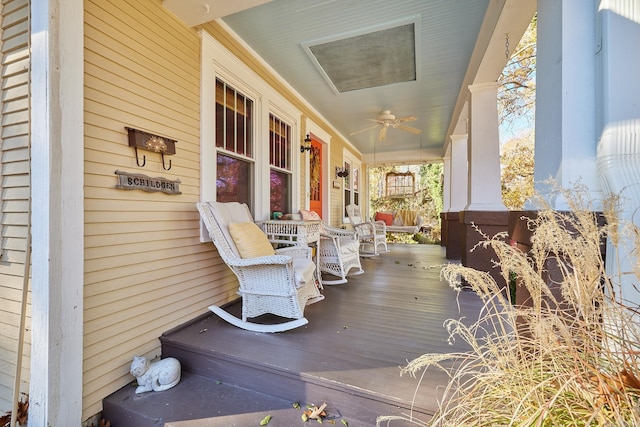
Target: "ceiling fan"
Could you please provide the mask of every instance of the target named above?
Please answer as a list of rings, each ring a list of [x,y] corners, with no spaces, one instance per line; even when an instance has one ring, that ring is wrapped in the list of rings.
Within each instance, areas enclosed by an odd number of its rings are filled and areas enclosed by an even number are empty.
[[[416,120],[416,116],[408,116],[400,118],[396,118],[394,114],[392,114],[390,110],[383,110],[376,119],[370,119],[368,120],[376,122],[376,125],[351,133],[350,136],[381,126],[378,136],[378,141],[381,141],[385,139],[387,132],[389,128],[404,130],[413,134],[420,134],[422,130],[409,126],[403,125],[403,123]]]

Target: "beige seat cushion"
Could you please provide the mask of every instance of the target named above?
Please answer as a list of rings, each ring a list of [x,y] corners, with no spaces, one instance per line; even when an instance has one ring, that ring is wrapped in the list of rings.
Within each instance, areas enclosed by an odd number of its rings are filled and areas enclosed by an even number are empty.
[[[304,258],[293,258],[293,265],[295,278],[298,285],[297,287],[305,283],[312,282],[314,279],[315,268],[315,264],[311,260]]]
[[[235,255],[240,258],[240,254],[229,232],[229,224],[234,223],[253,222],[253,219],[247,205],[243,203],[233,202],[208,202],[208,204],[214,217],[227,243]]]
[[[241,258],[254,258],[264,256],[274,255],[276,253],[264,232],[253,222],[245,222],[241,223],[229,223],[229,232],[237,248]]]
[[[360,245],[358,241],[353,239],[347,238],[341,238],[340,240],[340,244],[341,250],[343,254],[359,252],[359,247]]]

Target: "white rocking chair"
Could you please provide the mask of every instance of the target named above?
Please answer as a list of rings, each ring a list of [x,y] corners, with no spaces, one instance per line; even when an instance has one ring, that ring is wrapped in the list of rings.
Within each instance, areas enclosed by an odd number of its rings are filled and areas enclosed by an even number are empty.
[[[242,297],[242,320],[215,305],[208,307],[211,311],[226,321],[240,328],[257,332],[282,332],[305,325],[309,322],[304,316],[305,305],[320,301],[325,298],[320,293],[316,284],[315,265],[311,259],[311,248],[303,246],[295,246],[278,249],[275,255],[262,256],[254,258],[242,258],[229,231],[229,223],[254,222],[247,205],[234,202],[224,203],[216,202],[205,202],[196,204],[200,215],[221,257],[237,277],[239,282],[238,294]],[[293,320],[276,324],[263,324],[247,320],[264,314],[272,314]]]
[[[355,232],[331,227],[322,224],[321,233],[321,238],[319,248],[319,264],[321,272],[330,274],[339,278],[335,280],[328,280],[323,276],[323,284],[330,285],[342,284],[347,282],[347,275],[355,275],[364,273],[360,261],[359,246],[359,242]],[[355,272],[349,273],[352,268],[358,268]]]
[[[378,246],[384,246],[384,251],[389,252],[386,239],[386,224],[382,221],[378,221],[364,220],[360,212],[360,206],[351,204],[346,207],[347,214],[351,224],[352,225],[360,243],[360,252],[361,256],[375,256],[379,255]],[[367,251],[366,247],[371,247],[373,251]]]

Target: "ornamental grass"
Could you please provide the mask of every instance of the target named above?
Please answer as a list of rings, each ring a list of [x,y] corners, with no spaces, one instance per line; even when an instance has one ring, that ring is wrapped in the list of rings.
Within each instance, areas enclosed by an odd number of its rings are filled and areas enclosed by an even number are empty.
[[[482,315],[470,325],[454,319],[445,322],[452,340],[464,340],[471,348],[463,353],[426,354],[412,361],[401,372],[421,378],[429,375],[430,369],[441,369],[449,374],[449,381],[439,399],[437,412],[428,420],[416,419],[411,413],[403,417],[379,416],[378,425],[390,425],[399,418],[424,426],[640,426],[640,420],[640,333],[637,303],[622,299],[621,278],[606,273],[602,246],[608,237],[610,263],[617,262],[616,251],[622,241],[635,242],[634,248],[624,250],[625,256],[631,256],[634,264],[624,280],[637,292],[634,286],[640,266],[637,249],[640,234],[635,226],[619,221],[618,199],[612,196],[598,206],[607,222],[599,221],[587,189],[578,185],[570,191],[556,188],[557,196],[565,198],[570,208],[567,212],[554,211],[540,199],[537,218],[527,220],[532,235],[530,252],[525,252],[508,243],[504,235],[488,238],[481,244],[494,250],[497,257],[496,263],[506,284],[516,278],[517,292],[526,292],[530,297],[526,303],[518,304],[510,300],[510,294],[487,273],[454,264],[443,266],[441,275],[458,291],[462,283],[477,293],[485,303]]]

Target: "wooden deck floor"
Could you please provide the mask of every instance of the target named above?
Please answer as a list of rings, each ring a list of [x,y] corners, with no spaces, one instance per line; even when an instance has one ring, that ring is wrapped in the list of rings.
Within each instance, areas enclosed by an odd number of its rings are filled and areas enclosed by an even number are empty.
[[[470,322],[477,319],[481,306],[479,298],[471,291],[456,292],[440,279],[438,266],[446,262],[443,248],[432,245],[398,245],[390,245],[390,252],[373,258],[362,258],[364,274],[351,277],[345,285],[325,286],[325,300],[307,307],[304,313],[310,324],[291,331],[275,334],[263,334],[250,332],[233,327],[213,314],[186,327],[170,332],[164,339],[187,342],[204,354],[222,354],[241,362],[242,366],[261,365],[272,371],[303,378],[310,383],[332,384],[336,388],[346,388],[349,393],[358,394],[372,400],[382,400],[396,403],[402,414],[412,407],[423,418],[435,411],[438,388],[447,383],[445,374],[434,369],[427,370],[420,385],[416,378],[400,375],[400,367],[406,365],[407,361],[426,353],[465,350],[464,345],[459,341],[450,346],[443,323],[448,319],[465,317]],[[306,389],[295,390],[296,400],[309,403]],[[236,372],[221,373],[226,383]],[[230,311],[240,309],[238,305],[230,307]]]

